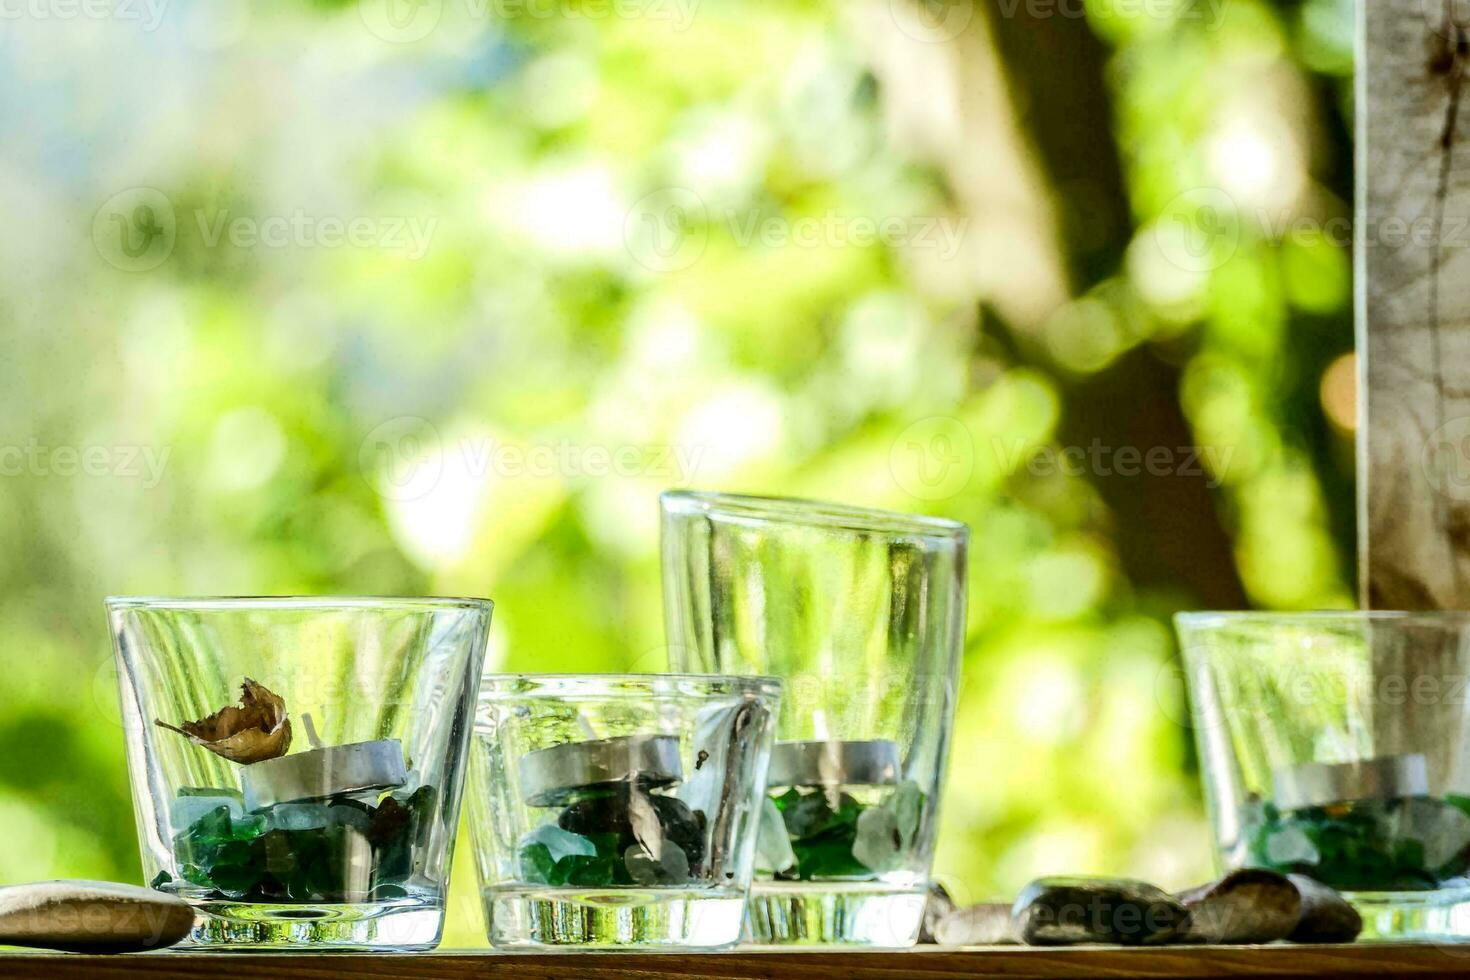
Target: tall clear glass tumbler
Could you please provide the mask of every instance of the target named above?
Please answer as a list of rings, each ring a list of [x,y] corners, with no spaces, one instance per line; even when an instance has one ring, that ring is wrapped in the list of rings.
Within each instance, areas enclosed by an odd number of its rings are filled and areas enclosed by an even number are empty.
[[[625,674],[621,675],[487,675],[482,683],[468,804],[490,942],[499,948],[720,948],[739,941],[781,683],[771,678]]]
[[[672,669],[767,674],[780,677],[786,686],[771,763],[747,927],[750,941],[764,944],[844,944],[901,947],[917,942],[926,895],[964,635],[967,527],[957,522],[806,501],[691,492],[668,492],[662,496],[662,555],[666,625]]]
[[[1470,936],[1470,709],[1465,694],[1470,671],[1470,613],[1323,612],[1319,613],[1190,613],[1177,615],[1204,786],[1222,868],[1261,867],[1314,878],[1344,893],[1363,916],[1366,939],[1451,939]]]
[[[265,598],[189,599],[119,597],[108,600],[120,685],[129,770],[145,876],[153,887],[185,897],[199,913],[187,945],[230,948],[429,950],[439,943],[476,690],[492,607],[486,600],[423,598]]]

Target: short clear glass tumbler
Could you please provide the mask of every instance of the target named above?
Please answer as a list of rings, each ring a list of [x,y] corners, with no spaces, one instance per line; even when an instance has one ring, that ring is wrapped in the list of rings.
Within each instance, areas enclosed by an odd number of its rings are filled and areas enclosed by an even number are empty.
[[[475,695],[491,611],[489,601],[469,599],[314,598],[155,599],[109,598],[130,774],[145,875],[153,887],[186,898],[200,914],[187,944],[208,947],[417,950],[434,948],[440,937]]]
[[[772,757],[749,912],[748,939],[760,944],[847,944],[900,947],[916,943],[924,908],[964,632],[967,528],[958,522],[803,501],[688,492],[663,494],[663,568],[666,620],[672,669],[771,674],[784,680],[785,692]]]
[[[1470,613],[1327,612],[1298,614],[1194,613],[1177,616],[1203,777],[1222,867],[1260,867],[1311,877],[1342,892],[1362,913],[1365,939],[1434,939],[1470,936],[1470,710],[1464,694],[1470,671]]]
[[[720,948],[740,939],[780,683],[770,678],[661,675],[487,675],[482,682],[468,803],[490,942],[497,947]]]

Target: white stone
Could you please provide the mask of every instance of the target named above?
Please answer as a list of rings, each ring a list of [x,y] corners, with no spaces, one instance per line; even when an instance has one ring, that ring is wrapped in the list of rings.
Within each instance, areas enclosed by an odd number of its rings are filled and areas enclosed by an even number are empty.
[[[81,952],[128,952],[163,948],[175,944],[189,933],[195,918],[193,908],[178,897],[148,888],[99,881],[57,880],[0,888],[0,943]]]

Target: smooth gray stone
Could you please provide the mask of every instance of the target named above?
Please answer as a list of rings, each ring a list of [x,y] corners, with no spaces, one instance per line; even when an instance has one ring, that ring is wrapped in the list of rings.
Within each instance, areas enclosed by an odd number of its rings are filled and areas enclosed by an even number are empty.
[[[1181,893],[1176,896],[1190,912],[1189,922],[1179,941],[1206,944],[1267,943],[1287,938],[1296,928],[1301,917],[1302,899],[1297,887],[1284,876],[1268,870],[1242,869],[1231,872],[1220,879]]]
[[[939,922],[956,910],[956,906],[945,887],[937,881],[931,881],[928,887],[918,942],[924,944],[932,944],[938,942],[935,931]]]
[[[1013,923],[1011,905],[1003,903],[983,903],[952,912],[940,920],[934,929],[935,941],[943,946],[969,946],[1014,945],[1020,942]]]
[[[1023,889],[1013,907],[1012,916],[1018,936],[1028,945],[1065,945],[1097,943],[1133,946],[1175,942],[1188,925],[1188,912],[1178,900],[1153,885],[1137,880],[1081,877],[1050,877],[1034,880]]]
[[[1301,900],[1301,914],[1298,924],[1288,937],[1290,941],[1302,943],[1342,943],[1354,941],[1362,929],[1361,916],[1354,907],[1333,889],[1305,876],[1293,874],[1286,876],[1299,892]]]
[[[141,951],[169,947],[184,938],[193,926],[195,917],[192,907],[180,898],[148,888],[101,881],[56,880],[0,888],[0,945],[4,944],[93,953]]]

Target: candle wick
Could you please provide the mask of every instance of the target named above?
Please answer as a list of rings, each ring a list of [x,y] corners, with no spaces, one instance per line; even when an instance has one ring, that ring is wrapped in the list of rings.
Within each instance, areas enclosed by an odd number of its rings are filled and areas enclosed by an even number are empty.
[[[306,732],[308,740],[313,749],[319,749],[323,747],[311,715],[308,711],[302,714],[302,719]]]

